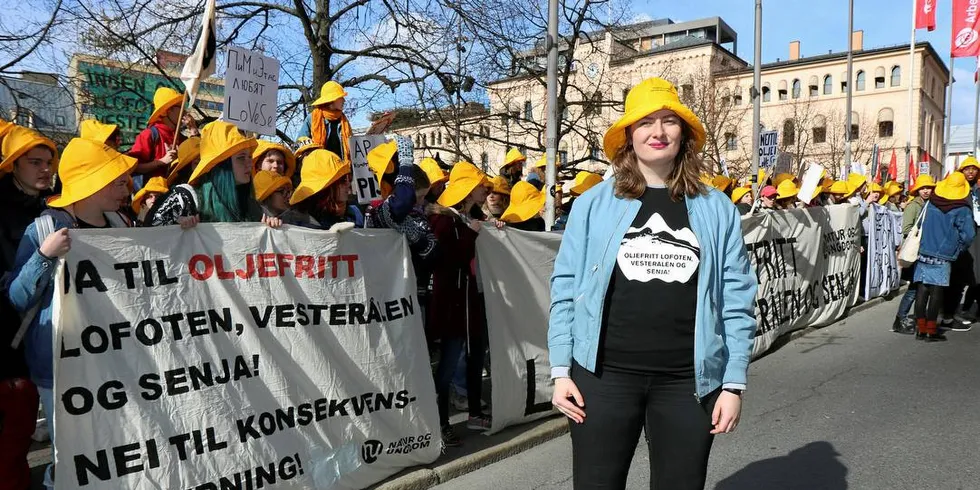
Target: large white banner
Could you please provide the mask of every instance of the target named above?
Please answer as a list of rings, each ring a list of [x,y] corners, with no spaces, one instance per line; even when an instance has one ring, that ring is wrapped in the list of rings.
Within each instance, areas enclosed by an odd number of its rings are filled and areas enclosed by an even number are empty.
[[[269,135],[276,135],[276,120],[278,109],[277,101],[279,73],[279,62],[274,58],[266,56],[262,53],[248,50],[239,47],[228,46],[226,56],[227,62],[225,78],[223,119],[236,125],[239,129]]]
[[[865,274],[865,289],[862,294],[865,299],[869,299],[886,295],[900,287],[900,270],[897,260],[897,250],[902,241],[901,226],[902,214],[890,211],[886,208],[877,204],[870,204],[868,208],[868,212],[865,229],[867,234],[867,256]]]
[[[756,310],[758,324],[753,351],[754,358],[768,350],[777,337],[788,332],[809,326],[822,326],[832,323],[843,316],[848,308],[856,303],[859,295],[861,227],[856,206],[850,204],[775,212],[743,219],[743,232],[750,259],[759,281]]]
[[[58,275],[55,299],[55,372],[57,489],[359,489],[379,481],[405,467],[433,462],[440,453],[440,437],[434,389],[408,248],[403,238],[391,230],[358,230],[339,234],[288,227],[276,231],[257,224],[203,224],[186,232],[174,227],[121,230],[72,230],[72,249]]]
[[[499,230],[487,226],[481,231],[476,244],[479,269],[486,303],[491,360],[492,406],[492,434],[509,426],[534,420],[554,413],[551,401],[553,384],[550,377],[547,336],[550,301],[550,279],[561,238],[561,234],[528,232],[511,229]]]

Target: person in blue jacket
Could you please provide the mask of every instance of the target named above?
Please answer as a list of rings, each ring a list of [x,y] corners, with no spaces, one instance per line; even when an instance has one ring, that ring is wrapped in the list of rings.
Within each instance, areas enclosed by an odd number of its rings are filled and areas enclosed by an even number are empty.
[[[705,131],[698,117],[680,102],[674,85],[653,77],[642,82],[628,92],[624,116],[606,131],[603,148],[616,174],[582,194],[571,211],[551,277],[551,304],[548,340],[554,390],[553,405],[571,420],[574,489],[623,488],[641,431],[646,432],[652,471],[651,488],[677,490],[702,489],[714,435],[733,432],[738,424],[755,330],[754,305],[758,283],[746,252],[739,213],[727,195],[704,185],[698,178],[706,168],[697,156],[705,143]]]
[[[970,246],[976,233],[970,196],[971,186],[963,173],[956,171],[937,184],[931,199],[925,205],[925,215],[923,219],[919,255],[914,272],[913,282],[916,287],[915,309],[916,325],[916,338],[932,342],[946,340],[946,336],[938,331],[937,322],[943,300],[944,290],[949,286],[953,261]]]

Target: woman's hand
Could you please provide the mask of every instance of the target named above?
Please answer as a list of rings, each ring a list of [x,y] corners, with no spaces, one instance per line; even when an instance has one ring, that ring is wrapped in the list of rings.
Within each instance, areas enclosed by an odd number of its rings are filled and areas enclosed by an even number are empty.
[[[45,257],[51,259],[55,259],[63,256],[69,252],[71,247],[71,240],[69,234],[69,230],[65,227],[48,235],[39,247],[39,252]]]
[[[495,218],[490,217],[487,222],[494,226],[497,230],[503,229],[506,225],[506,223]]]
[[[185,230],[193,228],[200,222],[199,215],[194,215],[192,216],[183,216],[177,218],[177,222],[181,228]]]
[[[282,225],[282,221],[280,218],[267,216],[268,215],[262,215],[261,222],[269,227],[269,228],[276,229],[280,228]]]
[[[567,417],[575,422],[580,424],[584,422],[585,415],[584,408],[584,400],[580,392],[574,382],[569,378],[557,378],[554,382],[554,392],[552,402],[553,406]]]
[[[725,434],[733,432],[736,428],[740,419],[741,405],[742,401],[740,396],[730,392],[723,390],[719,395],[716,401],[712,415],[712,424],[714,428],[710,433],[713,434]]]

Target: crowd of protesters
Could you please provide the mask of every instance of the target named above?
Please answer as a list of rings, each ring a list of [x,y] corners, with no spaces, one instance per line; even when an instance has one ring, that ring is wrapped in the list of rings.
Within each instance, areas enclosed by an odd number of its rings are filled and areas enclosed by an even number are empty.
[[[324,84],[294,146],[249,137],[228,122],[214,121],[201,126],[182,110],[183,95],[168,88],[157,89],[148,123],[127,153],[120,152],[120,128],[88,119],[80,124],[80,134],[60,150],[52,140],[33,130],[0,120],[0,242],[4,292],[0,302],[6,324],[0,339],[0,479],[10,488],[29,488],[28,448],[36,432],[56,437],[51,422],[35,430],[39,404],[46,415],[54,413],[52,331],[53,278],[57,260],[71,250],[70,228],[108,228],[176,226],[187,230],[201,223],[258,222],[275,229],[286,225],[339,232],[357,227],[390,228],[407,237],[429,342],[438,360],[434,375],[443,441],[448,447],[462,444],[449,422],[450,406],[467,413],[467,428],[482,431],[491,427],[482,393],[487,347],[485,304],[475,271],[476,238],[486,226],[542,232],[548,228],[545,218],[544,157],[532,164],[516,148],[508,151],[497,176],[492,178],[465,160],[447,169],[431,157],[414,164],[411,140],[397,136],[371,150],[367,162],[376,179],[382,198],[362,207],[351,194],[350,125],[343,111],[346,93],[335,81]],[[903,234],[922,233],[919,262],[902,272],[911,285],[902,302],[893,330],[930,341],[945,340],[942,329],[965,330],[976,318],[973,308],[980,299],[980,260],[973,261],[980,248],[974,237],[980,215],[977,160],[971,158],[940,183],[922,175],[907,192],[895,181],[882,186],[854,173],[840,182],[825,177],[810,199],[800,199],[800,179],[791,174],[761,175],[758,202],[751,188],[722,175],[702,177],[703,185],[723,192],[742,215],[853,202],[865,213],[869,203],[878,203],[894,211],[904,210]],[[554,229],[562,230],[578,197],[604,181],[599,174],[583,171],[575,175],[566,201],[557,190]],[[915,303],[914,321],[906,319]],[[54,482],[49,468],[45,484]]]

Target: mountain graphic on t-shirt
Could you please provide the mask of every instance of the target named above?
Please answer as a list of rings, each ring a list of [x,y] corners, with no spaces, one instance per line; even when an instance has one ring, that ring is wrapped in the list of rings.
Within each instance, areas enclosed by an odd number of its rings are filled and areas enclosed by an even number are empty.
[[[621,243],[634,240],[647,240],[653,243],[660,242],[684,248],[696,253],[699,251],[697,238],[691,230],[687,228],[683,228],[676,230],[670,228],[663,219],[661,215],[654,213],[648,221],[645,226],[639,229],[631,227],[628,229]]]
[[[630,227],[622,240],[617,257],[617,262],[625,277],[631,281],[648,282],[653,279],[669,283],[687,283],[693,275],[699,264],[699,243],[693,232],[686,226],[676,230],[670,227],[659,213],[654,213],[641,228]]]

